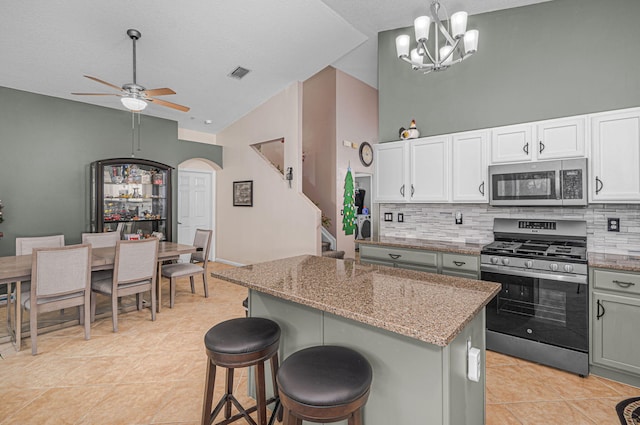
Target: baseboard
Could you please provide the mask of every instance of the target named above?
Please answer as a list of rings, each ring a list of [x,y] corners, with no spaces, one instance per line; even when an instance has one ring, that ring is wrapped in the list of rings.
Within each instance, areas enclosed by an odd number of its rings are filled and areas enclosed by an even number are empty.
[[[246,265],[241,263],[240,263],[229,260],[224,259],[220,258],[216,258],[215,261],[216,262],[230,265],[238,267],[242,267]]]

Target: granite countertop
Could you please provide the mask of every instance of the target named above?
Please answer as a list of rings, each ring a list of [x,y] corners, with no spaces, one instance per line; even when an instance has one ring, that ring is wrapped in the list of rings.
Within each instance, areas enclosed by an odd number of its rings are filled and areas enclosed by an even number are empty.
[[[327,312],[439,346],[447,346],[499,291],[500,284],[463,278],[419,272],[382,266],[362,265],[353,261],[305,255],[231,269],[211,272],[213,277],[241,285],[260,292]]]
[[[589,267],[603,268],[617,270],[621,271],[636,272],[640,273],[640,256],[634,255],[630,255],[612,254],[596,252],[588,252],[588,263]]]
[[[423,249],[428,250],[454,253],[470,255],[480,255],[481,250],[484,245],[480,244],[460,242],[454,242],[438,240],[429,240],[412,238],[408,238],[384,236],[380,236],[369,240],[358,240],[358,244],[367,244],[406,248]]]

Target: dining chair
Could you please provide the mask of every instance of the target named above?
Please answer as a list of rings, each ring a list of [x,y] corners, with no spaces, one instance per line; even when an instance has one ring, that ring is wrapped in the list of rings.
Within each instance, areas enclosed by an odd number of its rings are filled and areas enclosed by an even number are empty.
[[[113,231],[115,232],[91,233],[82,233],[82,243],[88,243],[92,245],[92,248],[115,247],[118,240],[120,240],[120,233]]]
[[[170,264],[162,267],[162,276],[166,277],[170,279],[170,308],[173,308],[175,300],[176,282],[177,278],[189,276],[191,285],[191,292],[195,293],[194,277],[198,275],[203,275],[203,281],[205,298],[208,297],[207,266],[209,259],[209,255],[212,238],[212,230],[196,229],[193,245],[197,248],[196,252],[191,254],[189,263],[180,263]]]
[[[65,244],[64,235],[60,234],[60,235],[43,236],[35,237],[17,237],[15,241],[15,256],[32,254],[33,249],[36,248],[63,247]],[[30,289],[30,281],[22,281],[20,290],[22,294],[27,294]],[[7,319],[9,324],[11,312],[10,306],[12,297],[8,297]],[[21,300],[16,300],[16,308],[20,305]]]
[[[158,247],[159,241],[155,237],[138,241],[134,240],[130,241],[120,240],[116,241],[116,247],[114,267],[110,277],[99,276],[93,278],[91,285],[92,292],[91,297],[91,321],[95,319],[96,301],[96,294],[111,296],[113,332],[118,332],[118,298],[135,294],[137,299],[137,304],[139,311],[142,307],[141,293],[151,291],[151,312],[152,322],[156,317],[156,286]]]
[[[85,340],[90,339],[90,323],[88,319],[90,310],[91,245],[87,244],[50,248],[34,248],[32,252],[32,268],[30,292],[22,297],[22,307],[30,311],[30,334],[33,356],[37,353],[38,314],[78,306],[79,308],[80,324],[84,324]]]

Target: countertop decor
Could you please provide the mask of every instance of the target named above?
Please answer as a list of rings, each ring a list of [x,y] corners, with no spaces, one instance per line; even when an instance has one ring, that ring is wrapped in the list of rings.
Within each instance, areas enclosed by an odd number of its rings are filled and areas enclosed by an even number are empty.
[[[244,286],[263,293],[320,310],[442,347],[447,346],[499,291],[500,285],[494,283],[387,267],[361,265],[352,260],[343,260],[305,255],[231,269],[212,272],[212,276]]]

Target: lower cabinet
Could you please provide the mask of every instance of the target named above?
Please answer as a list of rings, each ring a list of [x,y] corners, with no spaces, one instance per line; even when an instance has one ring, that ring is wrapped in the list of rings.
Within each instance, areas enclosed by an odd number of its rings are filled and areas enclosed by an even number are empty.
[[[592,269],[591,328],[592,335],[591,342],[591,356],[593,365],[640,378],[640,341],[638,327],[640,323],[640,275],[631,273],[615,272],[608,270]]]
[[[402,268],[411,270],[442,274],[475,279],[479,278],[479,256],[440,252],[411,248],[400,248],[381,245],[361,244],[359,245],[360,253],[360,261],[364,264],[371,264]]]

